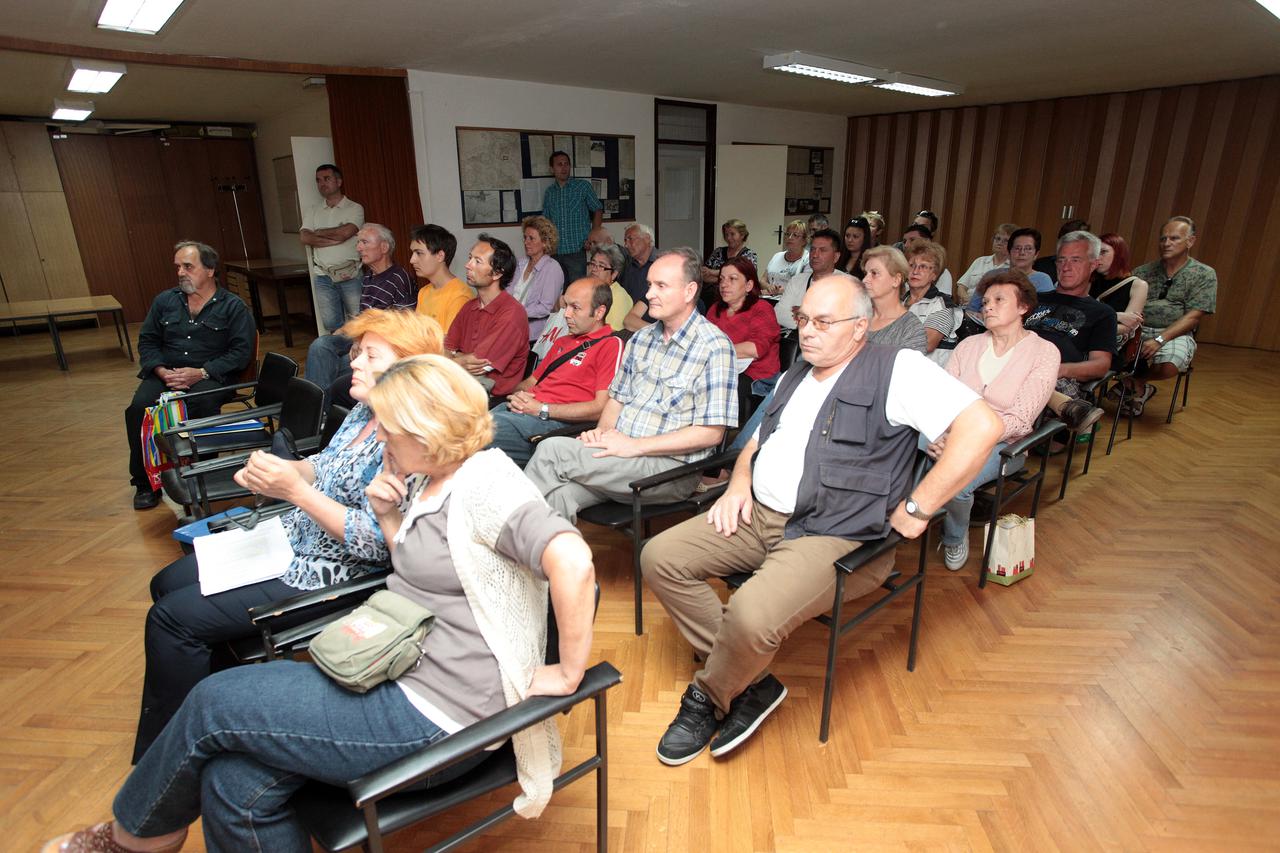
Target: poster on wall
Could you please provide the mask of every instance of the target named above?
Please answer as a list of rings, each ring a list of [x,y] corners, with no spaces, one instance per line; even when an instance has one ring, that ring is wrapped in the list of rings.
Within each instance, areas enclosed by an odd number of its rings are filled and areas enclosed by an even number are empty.
[[[552,152],[565,151],[574,159],[571,176],[586,180],[602,204],[604,219],[612,221],[635,221],[635,137],[599,133],[570,133],[542,130],[460,127],[456,129],[459,175],[464,227],[476,228],[518,224],[525,216],[541,213],[545,192],[555,181],[548,163]]]
[[[787,171],[787,185],[785,209],[787,215],[820,213],[829,215],[831,207],[832,183],[831,179],[834,153],[834,149],[829,147],[788,146]]]

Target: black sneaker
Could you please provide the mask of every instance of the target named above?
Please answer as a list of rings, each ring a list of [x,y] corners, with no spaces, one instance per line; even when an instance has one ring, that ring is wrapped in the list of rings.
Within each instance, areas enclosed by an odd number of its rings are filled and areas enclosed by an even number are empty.
[[[719,757],[731,751],[753,734],[762,722],[774,711],[787,695],[787,688],[771,674],[749,687],[732,702],[729,712],[721,724],[719,733],[711,743],[711,753],[713,757]]]
[[[1091,428],[1104,414],[1103,410],[1082,399],[1071,399],[1066,402],[1059,414],[1059,418],[1074,432],[1081,433]]]
[[[161,497],[161,493],[158,489],[154,491],[146,487],[137,487],[133,500],[133,508],[136,510],[144,510],[154,508],[159,504]]]
[[[680,701],[680,710],[660,740],[657,749],[657,757],[665,764],[672,766],[681,765],[693,759],[703,751],[714,735],[717,725],[714,706],[708,696],[691,684],[686,689]]]

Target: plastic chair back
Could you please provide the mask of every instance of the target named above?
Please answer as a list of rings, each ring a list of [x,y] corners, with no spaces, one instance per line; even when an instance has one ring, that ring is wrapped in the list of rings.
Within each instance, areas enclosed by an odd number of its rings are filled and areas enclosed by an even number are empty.
[[[297,362],[288,356],[274,352],[268,352],[262,360],[262,365],[258,375],[258,382],[255,395],[255,405],[266,406],[284,401],[290,380],[298,375],[299,367]]]
[[[290,431],[294,438],[299,441],[318,436],[321,430],[324,408],[323,391],[319,386],[303,378],[296,377],[289,378],[281,409],[279,427]]]

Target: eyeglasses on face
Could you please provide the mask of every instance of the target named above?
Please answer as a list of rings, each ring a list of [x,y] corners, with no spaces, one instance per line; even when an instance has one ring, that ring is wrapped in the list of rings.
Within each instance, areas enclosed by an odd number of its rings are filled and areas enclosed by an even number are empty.
[[[812,318],[807,315],[802,313],[798,307],[792,308],[792,316],[796,323],[798,329],[804,329],[810,322],[818,332],[826,332],[835,324],[846,322],[857,319],[857,317],[850,317],[837,319],[817,318]]]
[[[613,267],[598,261],[593,260],[587,263],[587,267],[603,271],[612,271]]]

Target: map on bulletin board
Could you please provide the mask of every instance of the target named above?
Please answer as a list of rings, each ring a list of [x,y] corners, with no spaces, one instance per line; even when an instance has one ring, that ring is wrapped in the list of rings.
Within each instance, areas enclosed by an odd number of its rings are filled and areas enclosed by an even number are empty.
[[[456,132],[464,227],[480,227],[518,224],[525,216],[541,213],[544,191],[555,181],[548,163],[553,152],[563,151],[570,155],[573,166],[571,176],[589,181],[603,206],[603,218],[607,221],[632,221],[635,217],[635,137],[606,134],[487,128],[457,127]]]

